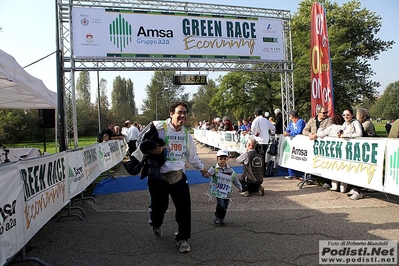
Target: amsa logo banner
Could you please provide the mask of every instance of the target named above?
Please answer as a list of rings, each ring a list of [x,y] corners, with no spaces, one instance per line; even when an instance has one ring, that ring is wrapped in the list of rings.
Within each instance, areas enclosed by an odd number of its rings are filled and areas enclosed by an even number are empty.
[[[88,57],[163,57],[167,55],[171,57],[189,57],[193,55],[210,58],[217,56],[219,59],[224,57],[235,58],[243,57],[255,60],[285,60],[284,47],[283,22],[279,19],[251,18],[247,19],[231,17],[188,16],[182,13],[170,14],[150,13],[135,13],[130,10],[108,10],[97,8],[91,8],[73,7],[72,12],[73,29],[72,33],[74,42],[73,46],[74,56],[79,58]],[[88,20],[84,25],[80,22]],[[274,41],[264,41],[269,39]]]
[[[307,173],[367,188],[374,189],[381,191],[383,187],[382,177],[385,145],[385,140],[382,138],[367,138],[363,137],[354,139],[330,137],[320,138],[316,140],[310,140],[308,136],[298,135],[292,138],[286,137],[281,140],[283,151],[279,160],[281,166],[301,171]],[[392,153],[394,158],[394,151]]]

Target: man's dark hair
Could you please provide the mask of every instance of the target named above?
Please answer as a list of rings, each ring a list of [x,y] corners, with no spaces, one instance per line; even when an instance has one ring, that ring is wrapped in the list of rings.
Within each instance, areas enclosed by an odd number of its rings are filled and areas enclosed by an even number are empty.
[[[174,103],[170,106],[169,112],[172,113],[174,113],[176,108],[179,106],[184,106],[186,109],[188,113],[188,107],[186,103],[182,102],[176,102]]]

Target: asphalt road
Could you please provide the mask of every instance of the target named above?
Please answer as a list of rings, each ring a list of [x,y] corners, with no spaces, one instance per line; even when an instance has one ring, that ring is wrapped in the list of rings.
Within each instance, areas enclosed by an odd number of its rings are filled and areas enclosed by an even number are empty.
[[[36,257],[52,265],[82,266],[87,265],[249,265],[319,265],[319,240],[399,240],[399,199],[395,196],[378,193],[368,193],[364,199],[352,201],[343,193],[333,192],[318,186],[306,186],[300,190],[297,186],[298,180],[286,180],[282,177],[263,179],[266,192],[265,197],[255,194],[250,197],[241,197],[235,189],[226,218],[226,227],[216,226],[213,222],[213,215],[216,203],[215,199],[210,200],[206,194],[207,184],[191,185],[192,215],[192,237],[189,242],[191,246],[191,253],[181,254],[175,245],[174,234],[177,230],[177,225],[174,219],[174,208],[172,202],[166,215],[163,227],[163,237],[157,239],[148,223],[148,213],[149,198],[147,190],[96,196],[94,201],[78,201],[74,204],[82,207],[86,215],[82,221],[76,217],[66,217],[56,221],[58,217],[68,213],[65,209],[44,226],[28,244],[27,256]],[[31,262],[24,262],[17,265],[38,265]],[[74,209],[71,213],[82,214],[80,210]]]

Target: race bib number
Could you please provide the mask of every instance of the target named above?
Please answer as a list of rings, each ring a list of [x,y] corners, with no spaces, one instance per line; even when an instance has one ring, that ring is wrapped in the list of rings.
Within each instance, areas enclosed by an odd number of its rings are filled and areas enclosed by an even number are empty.
[[[186,142],[184,134],[183,136],[169,136],[169,146],[167,147],[168,151],[167,161],[177,162],[181,159],[184,154],[185,150],[185,146],[184,145]]]
[[[221,173],[217,173],[217,175],[213,176],[210,181],[210,194],[216,197],[226,199],[229,195],[230,190],[231,192],[232,176]]]

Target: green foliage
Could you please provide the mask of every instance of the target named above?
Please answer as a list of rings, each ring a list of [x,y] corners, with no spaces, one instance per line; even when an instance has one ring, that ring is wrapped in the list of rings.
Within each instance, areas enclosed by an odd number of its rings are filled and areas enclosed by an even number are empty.
[[[6,109],[0,109],[0,143],[17,142],[27,140],[43,140],[43,134],[42,130],[39,125],[39,111],[37,110]]]
[[[133,83],[131,79],[125,80],[127,79],[117,76],[114,80],[113,85],[113,89],[111,94],[112,106],[112,112],[114,116],[115,123],[122,123],[118,121],[124,121],[128,119],[133,119],[137,112],[134,97],[134,92]]]
[[[398,106],[399,98],[399,81],[395,81],[397,82],[391,83],[389,84],[381,97],[377,99],[376,104],[371,107],[370,111],[372,116],[375,117],[379,117],[391,120],[393,119],[397,119],[399,116],[399,104]]]
[[[324,5],[326,12],[329,39],[335,102],[335,110],[341,110],[348,106],[352,107],[359,104],[366,98],[373,99],[376,93],[376,89],[380,84],[371,79],[374,73],[370,65],[369,60],[377,60],[380,53],[392,48],[394,41],[385,41],[375,37],[381,27],[381,17],[366,9],[361,9],[360,1],[353,0],[340,6],[327,0],[320,1]],[[292,24],[293,55],[294,61],[295,104],[297,109],[303,109],[310,110],[310,68],[309,64],[310,60],[310,19],[311,7],[314,2],[313,0],[304,0],[299,4],[299,8],[293,17]]]
[[[154,120],[158,117],[158,120],[162,120],[169,117],[169,106],[174,102],[179,101],[183,101],[188,103],[189,99],[189,94],[184,92],[184,86],[174,85],[173,80],[174,71],[155,71],[151,79],[150,84],[146,88],[147,97],[143,101],[141,108],[143,111],[143,121],[139,122],[146,124]],[[158,113],[156,116],[156,111]]]
[[[213,96],[217,93],[218,89],[215,82],[210,78],[207,85],[203,85],[199,87],[197,92],[193,96],[193,106],[191,112],[194,122],[190,125],[195,125],[199,121],[207,120],[210,121],[217,116],[217,112],[212,108],[210,108],[209,104]]]
[[[91,92],[90,85],[90,73],[86,71],[83,71],[79,73],[79,76],[77,80],[76,89],[76,100],[80,100],[85,103],[90,103],[91,97],[91,95],[90,90]]]
[[[275,73],[255,72],[231,72],[221,78],[220,85],[210,102],[210,107],[217,111],[218,116],[230,116],[234,121],[246,117],[253,116],[254,107],[261,107],[265,111],[273,112],[274,109],[281,106],[280,75]]]

